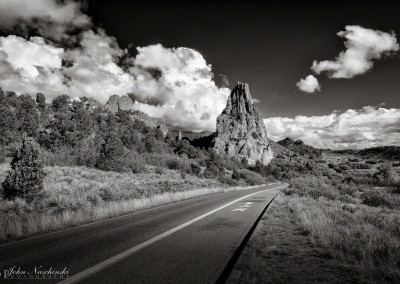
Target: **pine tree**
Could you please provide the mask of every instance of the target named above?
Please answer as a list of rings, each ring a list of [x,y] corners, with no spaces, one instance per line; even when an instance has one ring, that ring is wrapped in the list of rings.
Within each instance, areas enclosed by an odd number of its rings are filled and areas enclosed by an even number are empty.
[[[8,173],[5,180],[2,185],[5,198],[11,199],[17,197],[25,198],[29,202],[33,200],[43,188],[43,181],[45,174],[43,170],[42,162],[40,156],[40,148],[33,138],[28,137],[24,134],[23,138],[22,145],[16,152],[11,162],[11,169]]]
[[[103,170],[112,171],[125,171],[125,166],[123,158],[124,158],[124,150],[123,145],[116,132],[110,132],[104,137],[104,141],[101,146],[99,158],[96,164],[96,168]]]
[[[46,108],[46,103],[45,96],[41,93],[37,93],[36,98],[36,102],[39,107],[43,109]]]

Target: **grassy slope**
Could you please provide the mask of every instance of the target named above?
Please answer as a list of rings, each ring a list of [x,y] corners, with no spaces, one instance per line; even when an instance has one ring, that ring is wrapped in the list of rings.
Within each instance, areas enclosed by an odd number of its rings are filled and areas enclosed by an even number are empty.
[[[44,188],[40,200],[31,205],[27,204],[23,199],[17,199],[12,201],[0,200],[0,240],[6,240],[70,227],[127,213],[146,208],[203,195],[232,190],[239,190],[247,187],[229,188],[224,184],[212,179],[205,179],[190,175],[183,175],[178,171],[164,169],[161,174],[155,167],[147,166],[147,172],[139,174],[107,172],[84,167],[55,167],[45,167],[47,175],[44,182]],[[0,164],[0,183],[4,180],[7,171],[9,167],[7,164]]]

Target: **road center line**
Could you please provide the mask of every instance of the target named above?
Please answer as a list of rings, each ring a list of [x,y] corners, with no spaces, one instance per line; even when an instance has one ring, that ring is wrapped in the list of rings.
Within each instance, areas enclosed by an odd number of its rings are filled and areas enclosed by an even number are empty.
[[[279,189],[285,187],[284,185],[273,188],[271,188],[253,193],[240,198],[226,204],[213,210],[199,216],[178,226],[163,233],[150,239],[135,246],[112,257],[91,267],[76,274],[58,283],[66,284],[69,283],[75,283],[106,268],[111,265],[116,263],[138,251],[147,247],[156,242],[161,240],[178,231],[208,216],[229,206],[237,202],[256,194],[274,189]]]

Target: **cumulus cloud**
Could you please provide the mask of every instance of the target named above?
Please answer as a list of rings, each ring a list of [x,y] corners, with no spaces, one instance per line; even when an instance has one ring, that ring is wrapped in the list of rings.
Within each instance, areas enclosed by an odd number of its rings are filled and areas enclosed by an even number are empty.
[[[120,48],[115,38],[108,36],[104,30],[93,26],[89,17],[81,12],[80,3],[71,1],[61,2],[54,0],[20,0],[6,1],[0,0],[0,29],[12,32],[16,25],[31,29],[41,36],[23,37],[19,31],[14,35],[0,37],[0,85],[3,89],[13,91],[19,94],[25,93],[34,94],[40,92],[45,94],[48,99],[63,94],[67,94],[74,98],[85,96],[105,103],[112,94],[127,95],[135,99],[134,107],[147,113],[151,116],[165,120],[166,124],[175,128],[185,130],[214,130],[216,117],[224,107],[230,91],[226,88],[216,86],[213,77],[212,67],[197,50],[185,47],[166,48],[159,44],[137,48],[137,54],[134,58],[125,50]]]
[[[318,90],[319,91],[321,90],[320,85],[317,79],[312,75],[308,75],[305,79],[301,79],[296,85],[301,91],[309,93],[313,93]]]
[[[380,58],[385,55],[388,55],[399,50],[399,46],[394,32],[388,33],[377,30],[368,29],[358,26],[349,25],[345,27],[345,31],[340,31],[337,35],[347,40],[344,43],[346,50],[341,52],[334,60],[327,60],[319,62],[314,61],[311,68],[315,73],[328,72],[330,78],[351,78],[357,75],[365,73],[373,67],[373,61]]]
[[[91,25],[91,21],[89,17],[80,11],[81,7],[79,3],[71,1],[39,0],[0,0],[0,28],[5,31],[15,31],[16,27],[22,33],[26,32],[29,28],[34,28],[43,36],[56,39],[60,39],[68,29],[79,28],[86,26]]]
[[[312,146],[321,148],[344,149],[351,148],[358,149],[386,145],[400,145],[400,109],[367,106],[357,110],[350,109],[344,112],[334,112],[328,115],[320,116],[297,116],[294,118],[276,117],[263,119],[268,132],[269,137],[276,141],[289,137],[296,140],[299,139]]]
[[[213,75],[211,65],[207,64],[204,58],[198,51],[188,48],[181,47],[177,48],[165,48],[160,44],[137,48],[138,53],[134,60],[134,65],[130,70],[136,79],[136,84],[133,91],[136,99],[134,107],[156,117],[163,118],[170,126],[180,129],[203,130],[215,130],[215,124],[216,118],[222,111],[225,106],[227,98],[229,94],[229,89],[225,88],[218,88],[213,80]],[[155,77],[148,73],[149,68],[151,70],[158,70],[158,75]]]
[[[58,47],[41,37],[32,37],[28,40],[18,36],[10,35],[6,37],[0,37],[0,63],[2,67],[0,71],[0,85],[3,89],[13,91],[20,94],[25,93],[34,94],[40,92],[46,94],[47,98],[52,98],[61,94],[67,94],[73,97],[86,96],[97,100],[102,103],[106,102],[109,97],[114,94],[123,95],[133,91],[134,79],[131,75],[125,72],[116,63],[116,58],[124,53],[118,46],[113,38],[107,36],[103,31],[96,32],[86,31],[81,34],[80,48],[66,49]]]

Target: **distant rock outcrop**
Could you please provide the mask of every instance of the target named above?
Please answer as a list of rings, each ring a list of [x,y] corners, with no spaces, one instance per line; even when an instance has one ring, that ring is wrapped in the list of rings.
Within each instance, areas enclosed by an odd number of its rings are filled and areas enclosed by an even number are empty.
[[[112,95],[104,106],[104,108],[108,109],[110,112],[115,113],[120,110],[123,111],[131,111],[130,116],[132,120],[140,120],[144,122],[148,126],[152,128],[159,128],[163,132],[164,136],[167,134],[168,130],[164,122],[160,120],[150,117],[146,114],[140,111],[133,109],[133,102],[131,98],[127,96]]]
[[[226,107],[217,119],[217,130],[212,144],[217,153],[222,154],[226,154],[230,157],[234,157],[240,160],[246,158],[250,166],[254,165],[256,161],[260,161],[265,165],[269,163],[273,157],[273,153],[267,139],[267,132],[262,119],[251,97],[248,84],[238,82],[228,99]]]
[[[132,100],[128,96],[124,96],[112,95],[107,102],[104,107],[109,110],[113,113],[115,113],[119,110],[132,110],[133,108],[133,104]]]

